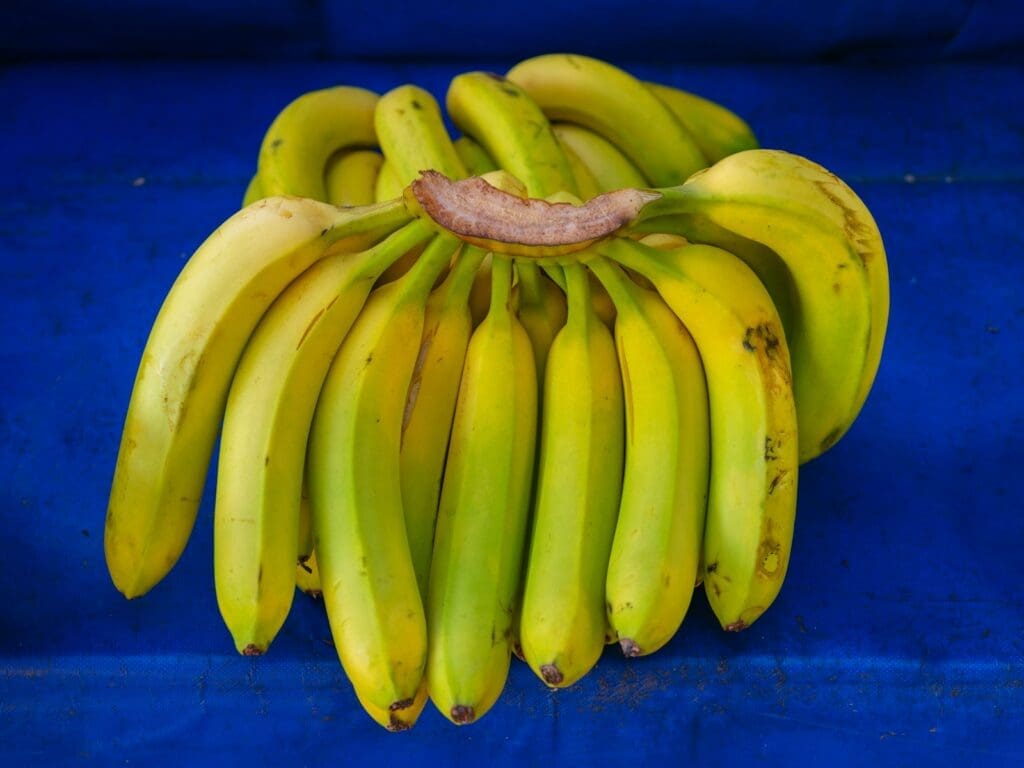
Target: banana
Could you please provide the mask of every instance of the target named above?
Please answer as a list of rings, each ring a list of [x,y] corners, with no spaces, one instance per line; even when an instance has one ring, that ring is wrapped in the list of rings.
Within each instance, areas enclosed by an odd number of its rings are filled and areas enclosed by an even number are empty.
[[[433,234],[424,221],[413,221],[377,245],[358,254],[339,254],[320,260],[288,286],[266,312],[248,342],[231,381],[220,444],[214,517],[214,571],[218,607],[240,653],[251,655],[264,653],[288,615],[294,593],[305,457],[310,424],[323,380],[340,344],[362,308],[376,278],[389,264]]]
[[[297,588],[309,596],[314,599],[319,599],[322,595],[322,590],[318,565],[317,566],[315,551],[303,562],[298,564],[296,570],[296,584]]]
[[[759,144],[749,125],[734,112],[715,102],[684,90],[648,81],[645,85],[668,107],[693,138],[708,163],[712,164],[733,153],[758,148]]]
[[[581,678],[599,659],[605,643],[605,581],[622,482],[624,442],[624,410],[622,386],[612,334],[594,312],[587,269],[579,265],[565,266],[568,293],[568,320],[551,345],[544,389],[535,509],[529,547],[519,628],[522,653],[534,672],[551,687],[566,687]]]
[[[480,144],[497,165],[510,173],[525,185],[529,197],[545,197],[563,190],[578,196],[570,163],[553,133],[550,124],[538,105],[519,87],[499,75],[481,72],[468,72],[453,78],[446,95],[447,110],[456,126]]]
[[[370,149],[355,149],[337,152],[331,157],[324,171],[326,201],[339,206],[360,206],[374,203],[376,183],[383,159],[378,151]]]
[[[171,288],[152,327],[140,364],[127,411],[107,512],[104,545],[107,565],[114,584],[128,599],[144,594],[167,574],[183,551],[196,517],[231,378],[245,344],[263,313],[284,287],[331,248],[356,251],[408,221],[411,216],[400,201],[370,208],[342,210],[308,199],[270,197],[235,213],[199,246]]]
[[[402,426],[399,474],[403,509],[411,554],[421,595],[426,600],[434,533],[445,461],[466,352],[474,325],[468,302],[476,273],[486,253],[476,247],[466,246],[442,283],[433,291],[427,303],[422,336],[406,402]]]
[[[552,124],[552,130],[564,149],[571,151],[590,172],[596,182],[598,193],[624,188],[641,188],[647,186],[647,182],[643,175],[629,159],[612,143],[600,135],[584,127],[566,122],[557,122]]]
[[[672,211],[653,227],[723,247],[734,246],[761,278],[781,309],[792,358],[794,384],[800,429],[800,459],[805,463],[834,445],[855,420],[867,397],[879,365],[888,316],[889,296],[886,256],[878,229],[866,207],[841,180],[808,160],[777,150],[751,150],[731,155],[676,189],[669,190],[642,215],[653,216]],[[752,241],[761,247],[743,247],[742,239]]]
[[[707,387],[700,357],[689,333],[657,294],[633,283],[617,266],[599,258],[587,262],[610,295],[616,306],[615,339],[625,398],[626,436],[625,464],[620,505],[607,565],[606,592],[608,622],[627,658],[653,653],[666,644],[678,630],[689,607],[698,571],[708,490],[710,445]]]
[[[427,652],[426,624],[407,537],[399,481],[401,432],[406,400],[419,348],[408,340],[421,339],[427,298],[436,279],[450,261],[458,246],[456,238],[437,234],[405,277],[375,289],[341,346],[324,381],[312,423],[308,451],[310,495],[317,555],[325,605],[339,659],[360,698],[379,710],[394,712],[412,707],[422,682]]]
[[[346,86],[339,86],[309,92],[293,100],[275,117],[262,140],[258,160],[258,175],[263,196],[292,195],[324,201],[328,199],[324,179],[324,172],[332,155],[339,150],[375,147],[377,143],[373,121],[374,111],[378,98],[377,94],[364,89]]]
[[[461,136],[454,141],[455,148],[468,174],[473,176],[477,176],[497,170],[498,167],[493,160],[479,144],[468,136]]]
[[[428,91],[413,85],[403,85],[384,94],[377,103],[374,122],[380,147],[400,186],[404,188],[420,175],[421,170],[436,170],[453,179],[465,178],[467,171],[447,132],[437,102]]]
[[[505,76],[524,90],[550,120],[575,123],[591,129],[617,146],[636,166],[654,186],[662,187],[680,184],[693,173],[706,165],[703,155],[688,132],[667,107],[639,80],[612,64],[585,56],[565,54],[549,54],[527,59],[514,66]]]
[[[403,189],[396,172],[394,168],[386,157],[383,162],[376,180],[374,195],[376,201],[381,202],[397,198],[402,195]]]
[[[469,723],[483,716],[496,701],[506,681],[510,662],[509,630],[521,573],[536,442],[537,380],[529,338],[511,308],[512,265],[508,259],[495,256],[492,263],[493,289],[490,311],[471,337],[461,382],[441,495],[428,593],[429,651],[427,671],[429,696],[443,715],[457,724]]]
[[[725,630],[741,630],[755,621],[778,595],[788,567],[796,509],[798,459],[797,422],[786,338],[771,298],[757,277],[740,259],[718,248],[697,244],[669,252],[659,251],[624,237],[599,244],[596,250],[649,279],[695,340],[706,375],[710,418],[711,462],[707,512],[704,530],[704,587],[714,613]]]

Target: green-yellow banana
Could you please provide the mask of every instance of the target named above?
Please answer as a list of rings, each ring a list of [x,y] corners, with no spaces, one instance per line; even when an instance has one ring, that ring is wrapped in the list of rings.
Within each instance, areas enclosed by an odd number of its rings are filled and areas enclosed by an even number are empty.
[[[607,568],[606,593],[608,622],[626,657],[652,654],[668,642],[680,627],[691,601],[698,570],[708,492],[710,444],[707,387],[699,353],[685,328],[657,293],[634,284],[620,268],[600,257],[587,263],[604,285],[616,306],[615,339],[622,376],[626,418],[625,467],[620,506]]]
[[[374,291],[342,344],[325,379],[311,427],[308,452],[310,497],[316,550],[325,605],[339,659],[360,698],[379,710],[396,711],[412,708],[423,680],[427,649],[425,617],[407,537],[399,479],[401,431],[407,395],[419,347],[409,340],[421,338],[427,297],[438,275],[449,263],[459,241],[442,234],[435,237],[405,276]]]
[[[216,594],[220,611],[240,653],[251,655],[265,652],[286,618],[294,594],[304,470],[309,427],[324,378],[339,346],[359,314],[376,278],[392,262],[430,236],[430,227],[417,219],[375,246],[358,254],[339,254],[320,260],[289,285],[264,315],[248,342],[230,384],[219,451],[214,526],[214,563]]]
[[[491,309],[471,337],[461,382],[443,484],[430,578],[428,606],[430,649],[428,661],[428,687],[432,701],[445,717],[459,724],[472,722],[487,713],[505,685],[511,657],[509,635],[522,568],[536,442],[537,382],[530,340],[511,307],[512,264],[505,258],[493,258],[493,287]]]
[[[599,251],[649,279],[695,340],[706,375],[710,418],[711,463],[707,513],[704,530],[704,582],[708,599],[722,627],[737,631],[750,625],[769,607],[781,588],[789,561],[796,508],[798,458],[797,425],[788,350],[782,325],[771,298],[757,277],[740,259],[718,248],[697,244],[666,253],[624,237],[597,245]]]
[[[519,630],[522,653],[534,672],[550,686],[565,687],[577,681],[598,661],[605,643],[605,581],[622,482],[624,444],[624,411],[622,387],[613,337],[592,308],[587,270],[579,265],[565,266],[569,302],[568,319],[551,346],[545,380],[535,508],[529,546]]]

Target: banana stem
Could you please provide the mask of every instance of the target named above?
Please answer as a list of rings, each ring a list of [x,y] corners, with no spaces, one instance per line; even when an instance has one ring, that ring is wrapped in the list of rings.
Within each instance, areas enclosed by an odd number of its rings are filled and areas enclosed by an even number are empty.
[[[618,311],[625,307],[630,307],[637,309],[635,301],[626,283],[629,279],[623,272],[620,266],[609,258],[594,252],[589,252],[586,265],[598,279],[609,295]]]
[[[488,317],[493,321],[496,318],[506,318],[510,315],[505,310],[511,298],[512,270],[513,263],[510,259],[495,256],[492,261],[491,303]]]
[[[575,263],[563,267],[568,308],[567,323],[576,326],[585,325],[592,311],[590,282],[585,268],[581,264]]]

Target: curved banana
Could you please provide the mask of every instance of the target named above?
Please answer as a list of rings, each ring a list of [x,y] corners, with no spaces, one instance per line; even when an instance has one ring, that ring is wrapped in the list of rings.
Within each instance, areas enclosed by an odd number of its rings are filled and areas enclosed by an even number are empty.
[[[866,207],[841,180],[806,159],[777,150],[751,150],[729,156],[680,187],[666,191],[642,216],[657,216],[660,210],[669,214],[650,224],[660,231],[676,231],[689,239],[729,248],[744,238],[763,247],[737,246],[737,255],[744,258],[768,287],[781,310],[792,355],[794,385],[800,429],[800,459],[804,463],[828,449],[847,431],[862,407],[878,370],[887,322],[889,301],[887,261],[879,232]]]
[[[700,149],[708,163],[712,164],[731,154],[759,147],[759,143],[749,125],[735,113],[718,103],[689,92],[663,84],[647,82],[647,87],[670,109],[677,119],[686,129]]]
[[[308,451],[310,498],[323,595],[338,656],[359,697],[377,709],[394,712],[412,707],[422,682],[427,650],[426,623],[406,533],[399,480],[401,431],[407,395],[419,347],[408,340],[421,338],[427,297],[438,275],[446,268],[459,244],[455,238],[438,234],[405,276],[374,291],[342,344],[325,378],[311,427]]]
[[[376,278],[389,264],[433,234],[424,221],[411,222],[376,246],[357,254],[338,254],[320,260],[289,285],[267,311],[247,343],[231,382],[221,435],[214,520],[214,571],[218,607],[240,653],[251,655],[265,652],[288,614],[294,593],[305,458],[310,424],[324,378],[339,346],[359,314]]]
[[[642,188],[647,186],[647,182],[643,175],[629,159],[613,144],[602,136],[583,126],[565,122],[552,123],[552,130],[564,149],[571,150],[591,173],[596,182],[599,193],[625,188]]]
[[[442,489],[430,578],[427,610],[430,644],[427,671],[429,696],[444,716],[460,725],[482,718],[497,699],[507,678],[510,661],[509,631],[521,574],[536,441],[537,383],[529,337],[513,313],[510,300],[512,265],[507,259],[495,256],[492,267],[493,287],[491,309],[471,337],[462,377]]]
[[[326,201],[339,206],[360,206],[374,203],[376,183],[383,159],[378,151],[370,149],[354,149],[337,152],[330,158],[324,171]]]
[[[445,462],[465,357],[473,327],[468,299],[478,269],[486,253],[473,246],[466,246],[445,278],[428,299],[419,350],[407,397],[402,425],[399,475],[403,509],[411,554],[421,594],[426,601],[435,526]]]
[[[420,175],[421,170],[436,170],[453,179],[464,178],[468,173],[448,134],[437,102],[428,91],[413,85],[402,85],[384,94],[377,103],[374,119],[379,145],[399,185],[404,188]]]
[[[258,175],[263,196],[292,195],[324,201],[328,199],[324,181],[324,172],[330,158],[336,151],[353,148],[373,148],[377,144],[373,120],[374,111],[378,98],[377,94],[364,89],[346,86],[338,86],[309,92],[293,100],[275,117],[262,140],[258,160]]]
[[[577,123],[595,131],[616,145],[643,173],[652,185],[660,187],[679,184],[707,163],[693,139],[672,113],[641,81],[614,65],[594,58],[572,54],[549,54],[527,59],[514,66],[506,77],[523,89],[540,107],[550,120]]]
[[[129,599],[144,594],[167,574],[182,553],[195,521],[233,370],[248,339],[266,309],[288,283],[332,248],[359,250],[411,218],[401,201],[369,208],[343,210],[305,198],[269,198],[251,205],[228,218],[194,253],[171,288],[152,327],[142,356],[128,408],[107,511],[104,546],[107,564],[115,586]]]
[[[599,258],[586,262],[602,282],[616,306],[615,339],[622,376],[626,418],[626,448],[621,500],[607,567],[606,592],[608,622],[627,658],[653,653],[667,643],[680,627],[691,601],[698,570],[708,492],[710,444],[707,388],[700,357],[686,328],[657,294],[633,283],[617,266]]]
[[[447,110],[456,126],[479,143],[498,166],[507,171],[524,184],[529,197],[546,197],[562,190],[578,195],[571,166],[553,133],[550,124],[539,106],[519,87],[501,76],[482,72],[469,72],[457,76],[451,81],[446,98]]]
[[[534,672],[551,687],[566,687],[581,678],[599,659],[605,643],[605,581],[622,482],[624,444],[624,410],[622,386],[612,334],[593,311],[587,270],[579,264],[565,267],[568,290],[568,322],[555,338],[548,355],[549,367],[545,380],[534,519],[528,552],[519,628],[522,653]]]
[[[724,629],[741,630],[755,621],[777,596],[784,579],[790,555],[796,507],[798,459],[797,422],[786,338],[770,296],[752,271],[740,259],[720,249],[703,245],[688,246],[669,253],[622,237],[597,246],[600,252],[648,278],[690,333],[696,343],[706,375],[710,417],[711,467],[704,535],[704,583],[709,602]]]

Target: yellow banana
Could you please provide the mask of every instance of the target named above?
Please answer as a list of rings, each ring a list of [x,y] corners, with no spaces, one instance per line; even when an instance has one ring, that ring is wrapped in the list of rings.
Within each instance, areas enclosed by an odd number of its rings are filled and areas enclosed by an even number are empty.
[[[324,179],[324,172],[332,155],[337,151],[354,148],[372,148],[377,144],[373,121],[374,110],[378,99],[377,93],[345,85],[304,93],[287,105],[273,120],[262,141],[258,161],[258,173],[262,195],[294,195],[324,201],[328,199]]]
[[[798,458],[797,423],[786,338],[772,300],[757,277],[740,259],[718,248],[697,244],[666,253],[629,239],[620,238],[598,245],[598,251],[645,276],[685,325],[697,345],[706,376],[710,417],[711,463],[707,513],[704,531],[704,579],[706,595],[722,627],[739,631],[754,622],[778,595],[788,566],[796,508]]]
[[[412,558],[421,594],[426,599],[434,534],[444,466],[466,352],[473,327],[468,298],[485,252],[468,245],[462,251],[443,283],[434,290],[428,300],[419,350],[408,393],[402,426],[399,476],[401,483],[402,503]]]
[[[598,661],[605,643],[605,581],[622,482],[624,441],[624,413],[622,386],[612,334],[593,311],[587,270],[579,265],[565,266],[568,291],[568,321],[555,338],[547,358],[550,364],[544,383],[544,397],[533,527],[529,544],[519,628],[523,656],[537,675],[551,687],[565,687],[577,681]]]
[[[647,86],[672,112],[693,138],[708,163],[712,164],[731,154],[759,147],[758,142],[749,125],[736,114],[718,103],[686,91],[659,83],[647,82]]]
[[[652,227],[723,247],[733,246],[758,274],[781,309],[792,357],[794,385],[800,429],[800,459],[806,462],[833,446],[855,420],[868,394],[878,368],[888,317],[888,275],[884,248],[876,225],[864,205],[843,182],[812,162],[778,150],[751,150],[729,156],[677,189],[663,190],[664,196],[643,213],[644,217],[671,211]],[[754,241],[759,247],[744,247],[742,240]]]
[[[264,653],[288,615],[294,593],[305,457],[310,424],[324,377],[339,347],[359,313],[376,278],[390,263],[433,234],[428,226],[417,219],[375,246],[358,254],[339,254],[320,260],[289,285],[266,312],[247,343],[230,384],[220,445],[214,518],[214,570],[218,607],[239,652],[249,655]]]
[[[459,75],[451,81],[446,98],[447,109],[455,125],[479,143],[500,168],[507,171],[524,184],[529,197],[545,197],[563,190],[578,195],[571,167],[540,107],[519,87],[498,75],[481,72],[470,72]]]
[[[615,339],[622,376],[626,418],[625,468],[620,505],[607,567],[606,594],[608,621],[626,657],[651,654],[667,643],[680,627],[690,604],[697,575],[708,492],[710,443],[707,387],[700,357],[687,330],[658,295],[633,283],[617,266],[599,258],[587,262],[611,296],[616,308]]]
[[[537,382],[530,340],[511,308],[512,265],[507,259],[495,257],[492,264],[493,288],[490,311],[471,337],[460,387],[442,489],[428,594],[429,639],[428,687],[432,701],[443,715],[458,724],[473,722],[490,710],[505,684],[510,662],[509,632],[521,572],[536,441]]]
[[[436,170],[453,179],[463,178],[468,174],[447,132],[437,102],[428,91],[413,85],[403,85],[384,94],[378,102],[374,118],[379,144],[399,185],[404,188],[420,175],[421,170]]]
[[[341,206],[358,206],[372,204],[375,200],[376,181],[383,159],[378,151],[370,149],[355,149],[336,152],[330,159],[324,171],[326,201]]]
[[[194,253],[171,288],[154,323],[140,363],[126,417],[108,507],[104,542],[107,565],[115,586],[129,599],[145,593],[168,573],[182,553],[194,523],[233,371],[245,344],[264,311],[288,283],[332,248],[359,250],[411,218],[401,201],[371,208],[341,210],[306,198],[270,198],[253,204],[230,217]]]
[[[641,188],[647,186],[647,182],[643,175],[629,159],[612,143],[600,135],[582,126],[564,122],[552,123],[552,128],[564,150],[571,150],[579,160],[590,172],[596,182],[598,193],[624,188]]]
[[[401,431],[406,399],[419,347],[408,340],[421,338],[427,297],[438,275],[449,263],[459,241],[442,234],[435,237],[405,277],[375,289],[342,344],[325,379],[313,419],[308,448],[310,499],[323,595],[338,656],[359,697],[377,709],[395,712],[412,708],[422,682],[427,650],[426,622],[406,533],[399,480]]]
[[[514,66],[507,74],[507,78],[521,87],[551,120],[580,124],[600,134],[617,146],[628,157],[653,185],[660,187],[680,184],[694,172],[707,164],[693,139],[668,108],[639,80],[612,64],[589,57],[572,54],[549,54],[528,59]]]

